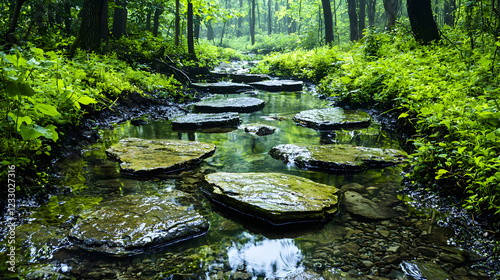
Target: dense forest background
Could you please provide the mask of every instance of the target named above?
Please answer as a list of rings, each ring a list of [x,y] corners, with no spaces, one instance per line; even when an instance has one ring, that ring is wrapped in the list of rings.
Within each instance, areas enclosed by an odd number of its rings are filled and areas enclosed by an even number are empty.
[[[110,110],[117,101],[125,95],[135,93],[172,102],[188,102],[198,97],[188,90],[190,79],[203,79],[203,73],[221,61],[235,59],[263,59],[254,71],[304,79],[317,83],[319,92],[354,107],[373,108],[397,120],[398,125],[405,128],[412,153],[412,168],[406,175],[411,186],[439,191],[457,196],[466,208],[477,213],[500,216],[500,115],[499,95],[500,0],[406,0],[224,0],[202,1],[198,0],[144,1],[53,0],[13,1],[1,0],[0,5],[0,145],[2,180],[7,177],[7,167],[14,166],[25,174],[23,183],[17,187],[20,192],[30,195],[40,192],[50,181],[50,156],[62,137],[91,112]]]

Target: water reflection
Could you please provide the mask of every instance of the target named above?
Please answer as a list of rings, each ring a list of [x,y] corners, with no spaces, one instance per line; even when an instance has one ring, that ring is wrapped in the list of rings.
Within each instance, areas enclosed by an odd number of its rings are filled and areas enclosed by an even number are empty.
[[[251,234],[246,234],[250,241],[242,245],[234,243],[227,251],[229,265],[233,271],[243,270],[255,276],[263,276],[268,278],[272,278],[276,277],[281,278],[291,274],[305,270],[301,262],[303,257],[300,249],[295,244],[294,239],[285,239],[275,240],[265,239],[261,241],[256,241]]]

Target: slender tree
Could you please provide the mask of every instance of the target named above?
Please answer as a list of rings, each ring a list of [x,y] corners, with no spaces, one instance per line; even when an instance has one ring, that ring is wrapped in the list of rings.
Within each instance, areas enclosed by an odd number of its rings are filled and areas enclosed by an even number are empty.
[[[362,38],[363,36],[363,31],[365,30],[366,26],[366,0],[359,0],[359,12],[358,14],[359,18],[358,27],[359,25],[358,34],[358,39]]]
[[[127,3],[126,1],[116,0],[116,6],[114,10],[113,25],[112,31],[113,37],[118,38],[119,38],[124,35],[126,35],[127,29]]]
[[[175,24],[174,39],[174,43],[177,47],[180,43],[180,0],[175,0],[175,14],[174,18]]]
[[[330,0],[322,0],[323,14],[324,18],[325,32],[325,43],[328,44],[333,44],[334,39],[333,32],[333,20],[331,7]]]
[[[391,29],[395,26],[398,7],[398,0],[383,0],[384,7],[386,16],[386,28],[390,30]],[[420,0],[419,0],[415,2],[420,2]],[[426,1],[428,0],[423,0]]]
[[[250,29],[251,45],[254,45],[255,43],[255,0],[249,0],[250,2]]]
[[[431,42],[440,40],[440,36],[435,20],[434,21],[430,0],[407,0],[407,9],[412,31],[416,40],[423,44],[427,44]]]
[[[376,5],[376,0],[368,0],[367,4],[368,16],[368,24],[369,28],[373,28],[375,27],[375,23]]]
[[[153,20],[153,36],[156,37],[158,36],[159,30],[159,23],[160,17],[164,10],[163,4],[161,3],[159,3],[156,7],[154,11]]]
[[[188,48],[188,52],[192,60],[197,60],[194,46],[194,40],[193,17],[194,19],[193,10],[193,5],[192,0],[188,0],[187,19],[187,32]]]
[[[92,51],[96,51],[99,49],[101,41],[106,41],[108,32],[107,14],[108,10],[108,1],[92,0],[84,0],[82,9],[81,13],[82,19],[79,35],[80,44],[80,48]]]
[[[271,35],[272,33],[272,2],[271,0],[268,0],[268,35]]]
[[[14,33],[17,27],[20,13],[23,3],[24,5],[25,0],[17,0],[16,3],[16,5],[10,21],[9,29],[7,32],[8,41],[11,43],[15,43],[17,41],[14,37]]]
[[[359,39],[358,36],[358,22],[357,20],[358,18],[356,10],[356,1],[354,0],[347,0],[348,12],[349,19],[350,25],[350,39],[351,41],[355,41]]]

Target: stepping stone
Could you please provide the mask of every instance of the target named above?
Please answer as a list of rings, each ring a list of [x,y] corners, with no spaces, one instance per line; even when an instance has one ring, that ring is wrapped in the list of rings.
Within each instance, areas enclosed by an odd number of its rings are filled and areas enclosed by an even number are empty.
[[[407,162],[407,155],[405,152],[393,149],[373,148],[339,144],[327,145],[306,145],[283,144],[273,147],[269,153],[274,159],[279,159],[288,164],[292,164],[302,169],[313,169],[326,172],[346,172],[344,171],[358,172],[366,170],[370,168],[377,168],[394,165]]]
[[[207,232],[209,225],[207,220],[190,206],[193,202],[179,203],[190,199],[188,195],[179,191],[174,192],[164,196],[130,195],[101,203],[85,211],[70,232],[69,237],[76,245],[89,251],[99,252],[115,256],[127,256],[139,254],[152,249],[157,249],[179,241],[200,236]]]
[[[269,75],[263,74],[230,74],[229,76],[232,80],[233,82],[238,83],[250,83],[263,81],[268,80],[272,79],[271,78]]]
[[[257,98],[247,97],[239,97],[237,98],[233,98],[210,100],[205,100],[198,102],[194,104],[194,108],[195,112],[208,113],[235,112],[246,113],[257,111],[263,108],[265,104],[265,101]]]
[[[337,211],[337,189],[331,186],[314,182],[308,179],[296,176],[277,173],[213,173],[205,176],[206,181],[210,184],[209,194],[214,201],[241,212],[267,221],[275,225],[293,222],[308,221],[323,221]]]
[[[270,126],[258,124],[254,124],[256,125],[248,125],[244,127],[245,132],[256,135],[261,136],[273,134],[277,128]]]
[[[251,86],[257,89],[263,90],[271,92],[294,91],[302,91],[303,87],[303,82],[301,81],[287,80],[271,80],[267,81],[262,81],[258,82],[250,83]]]
[[[215,113],[189,114],[175,118],[172,122],[172,129],[178,131],[188,131],[205,129],[210,128],[236,127],[241,123],[241,119],[237,113],[233,112],[227,112],[225,113]]]
[[[369,114],[363,111],[355,110],[344,110],[344,109],[335,107],[335,108],[316,109],[304,111],[297,114],[292,118],[297,124],[319,130],[332,130],[353,127],[366,127],[370,126],[371,118]]]
[[[132,175],[147,175],[157,173],[165,173],[192,168],[199,164],[202,160],[211,156],[215,153],[216,146],[212,144],[194,141],[174,140],[149,140],[134,138],[127,138],[121,140],[116,144],[107,149],[106,152],[110,157],[115,158],[120,162],[121,173]]]
[[[210,92],[211,93],[221,93],[226,94],[237,93],[245,91],[252,90],[253,88],[249,85],[241,83],[223,82],[217,82],[215,83],[193,83],[190,85],[194,88],[202,90],[206,90]]]

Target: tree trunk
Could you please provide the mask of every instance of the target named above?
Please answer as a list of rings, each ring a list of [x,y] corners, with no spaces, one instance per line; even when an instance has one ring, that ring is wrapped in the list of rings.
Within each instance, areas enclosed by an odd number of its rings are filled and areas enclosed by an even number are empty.
[[[242,30],[241,32],[243,22],[244,20],[244,18],[240,16],[238,19],[237,28],[237,32],[236,36],[239,37],[243,36],[242,35]],[[243,10],[243,0],[239,0],[239,3],[240,11]]]
[[[455,23],[455,18],[454,14],[456,9],[456,4],[455,0],[445,0],[444,3],[443,11],[444,15],[444,24],[454,27]]]
[[[193,15],[193,5],[192,0],[188,0],[187,19],[187,31],[188,49],[188,53],[193,60],[197,60],[194,45]]]
[[[330,0],[322,0],[323,14],[324,18],[325,32],[325,44],[333,44],[334,37],[333,36],[333,19],[331,7]]]
[[[386,27],[389,31],[390,30],[394,27],[396,22],[397,8],[398,4],[397,0],[383,0],[384,7],[386,15]],[[416,1],[420,3],[420,0]],[[426,1],[428,0],[423,0]]]
[[[375,23],[376,5],[376,0],[368,0],[367,6],[368,8],[368,24],[369,28],[373,28],[375,27]]]
[[[107,1],[93,0],[85,0],[81,11],[82,21],[79,34],[80,38],[80,47],[83,49],[93,51],[97,51],[100,46],[101,40],[107,40],[108,27],[107,22],[107,11],[108,3]]]
[[[255,0],[249,0],[251,1],[250,4],[250,29],[251,45],[253,46],[255,43]]]
[[[159,27],[159,20],[160,16],[163,12],[163,5],[162,7],[160,3],[160,6],[156,7],[154,12],[153,19],[153,35],[154,37],[158,37]]]
[[[64,17],[64,21],[65,31],[68,35],[72,33],[71,31],[72,25],[71,26],[72,21],[71,16],[71,0],[70,2],[69,0],[64,3],[64,12],[65,16]]]
[[[127,17],[127,2],[118,0],[116,2],[117,7],[115,7],[113,21],[113,27],[112,31],[113,37],[119,39],[121,36],[126,35]]]
[[[415,39],[421,43],[426,44],[431,42],[440,40],[440,37],[435,20],[434,21],[430,0],[407,0],[407,9],[410,22],[412,30],[414,34]]]
[[[148,9],[147,8],[146,23],[146,30],[151,31],[152,31],[151,28],[151,24],[152,10]]]
[[[268,35],[271,35],[272,33],[272,4],[271,0],[268,0]]]
[[[212,19],[211,19],[206,23],[207,31],[207,40],[211,41],[214,40],[214,31],[212,25],[211,26]]]
[[[359,20],[358,24],[359,28],[358,33],[358,39],[364,38],[363,37],[363,33],[366,27],[366,22],[365,24],[366,18],[366,0],[359,0]]]
[[[17,29],[18,20],[23,3],[24,5],[25,0],[17,0],[16,4],[10,23],[9,29],[7,32],[7,36],[10,43],[14,44],[17,40],[14,39],[14,34],[16,27]]]
[[[348,13],[350,25],[350,41],[354,41],[358,40],[358,24],[357,19],[358,17],[356,11],[356,1],[354,0],[347,0],[348,9]]]
[[[194,19],[194,39],[197,40],[200,38],[200,34],[201,22],[201,16],[197,15],[196,15]]]
[[[175,46],[178,46],[180,43],[180,0],[175,0],[175,14],[174,23],[175,21],[174,42]]]

